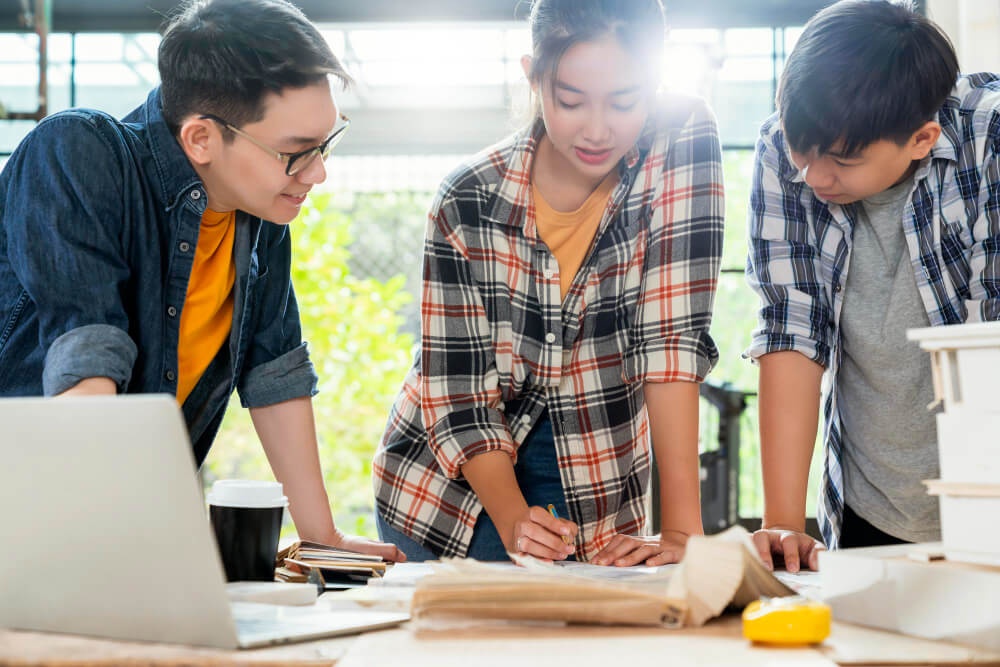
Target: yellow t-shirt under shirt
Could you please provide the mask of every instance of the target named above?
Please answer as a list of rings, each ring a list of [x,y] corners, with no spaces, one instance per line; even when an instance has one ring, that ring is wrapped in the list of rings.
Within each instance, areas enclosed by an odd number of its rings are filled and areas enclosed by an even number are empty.
[[[561,298],[565,297],[580,267],[587,256],[605,211],[611,194],[618,181],[617,173],[612,172],[598,186],[577,210],[569,212],[556,211],[548,203],[534,185],[532,187],[538,233],[555,257],[559,266]]]
[[[233,307],[233,288],[235,280],[235,266],[232,255],[235,235],[235,211],[220,213],[207,209],[202,216],[198,242],[181,317],[178,347],[178,374],[177,401],[182,405],[215,356],[228,339],[232,327]]]

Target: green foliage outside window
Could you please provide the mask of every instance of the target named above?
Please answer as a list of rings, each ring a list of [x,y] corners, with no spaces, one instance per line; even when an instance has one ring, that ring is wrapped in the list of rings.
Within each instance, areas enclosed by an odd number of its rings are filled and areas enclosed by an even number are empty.
[[[371,460],[394,397],[411,362],[414,338],[400,331],[402,318],[399,312],[411,299],[401,274],[384,281],[356,276],[348,267],[352,237],[351,211],[334,205],[330,195],[313,196],[293,225],[293,280],[300,309],[304,338],[309,342],[311,356],[320,378],[320,392],[314,399],[321,462],[335,518],[342,529],[373,535],[371,475]],[[222,477],[273,478],[248,416],[234,397],[221,431],[204,469],[205,484]]]

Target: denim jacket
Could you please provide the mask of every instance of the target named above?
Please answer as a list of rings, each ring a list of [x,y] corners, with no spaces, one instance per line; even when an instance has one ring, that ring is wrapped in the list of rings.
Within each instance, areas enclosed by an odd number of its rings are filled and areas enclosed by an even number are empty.
[[[158,88],[121,122],[101,112],[82,109],[65,110],[41,121],[16,149],[0,176],[0,396],[57,395],[87,377],[111,377],[121,393],[176,393],[179,326],[202,217],[207,203],[205,188],[163,119]],[[224,345],[182,407],[199,466],[216,433],[233,390],[238,389],[244,407],[264,406],[316,393],[317,379],[304,342],[290,276],[290,237],[287,228],[238,211],[234,256],[236,271],[233,324],[228,345]]]

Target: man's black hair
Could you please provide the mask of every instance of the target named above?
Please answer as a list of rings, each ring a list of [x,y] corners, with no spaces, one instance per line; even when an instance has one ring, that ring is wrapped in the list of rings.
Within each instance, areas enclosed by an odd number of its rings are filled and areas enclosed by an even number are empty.
[[[902,146],[925,122],[933,119],[955,85],[959,70],[957,57],[951,42],[938,26],[917,12],[909,2],[892,3],[886,0],[843,0],[820,11],[809,21],[786,63],[778,91],[777,102],[782,125],[789,147],[803,154],[815,150],[822,154],[833,148],[844,156],[856,154],[875,141],[890,140]]]
[[[167,24],[158,51],[163,117],[175,132],[184,118],[192,114],[211,114],[222,118],[238,127],[261,119],[264,114],[264,99],[267,94],[317,84],[333,74],[346,87],[351,79],[317,28],[294,6],[284,0],[189,0]]]

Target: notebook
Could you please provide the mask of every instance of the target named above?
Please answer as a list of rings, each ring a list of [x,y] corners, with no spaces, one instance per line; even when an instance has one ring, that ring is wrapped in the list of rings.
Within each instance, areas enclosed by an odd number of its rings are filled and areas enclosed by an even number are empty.
[[[408,618],[406,613],[325,609],[322,605],[292,607],[229,601],[223,572],[197,479],[187,432],[176,400],[168,394],[112,397],[0,398],[0,449],[3,453],[0,481],[0,627],[235,649],[360,632],[399,624]]]

